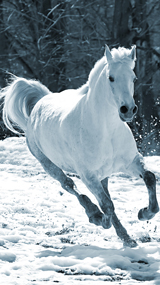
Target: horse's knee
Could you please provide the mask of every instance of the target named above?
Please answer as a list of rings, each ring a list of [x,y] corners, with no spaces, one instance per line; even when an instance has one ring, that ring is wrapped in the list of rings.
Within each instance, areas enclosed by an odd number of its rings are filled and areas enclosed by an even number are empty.
[[[103,215],[102,220],[102,226],[104,229],[108,229],[111,228],[112,224],[112,216],[109,216]]]
[[[115,208],[114,209],[114,205],[112,201],[113,200],[107,201],[107,203],[106,204],[103,200],[101,204],[100,204],[102,211],[103,211],[105,215],[110,216],[112,216],[114,212]]]
[[[144,181],[148,187],[153,187],[151,186],[155,185],[156,181],[156,177],[155,177],[154,173],[153,173],[149,171],[145,171],[144,176],[143,177]]]

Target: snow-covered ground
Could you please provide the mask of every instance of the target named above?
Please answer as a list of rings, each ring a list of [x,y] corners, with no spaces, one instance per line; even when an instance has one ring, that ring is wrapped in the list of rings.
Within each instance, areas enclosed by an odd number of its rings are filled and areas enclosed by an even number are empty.
[[[0,232],[0,285],[51,284],[95,284],[100,285],[104,282],[108,284],[160,284],[160,214],[148,222],[140,222],[137,217],[139,209],[148,205],[148,197],[147,190],[142,180],[128,177],[121,174],[110,178],[109,187],[110,193],[115,205],[117,215],[129,233],[138,243],[138,248],[124,248],[122,242],[116,235],[114,228],[107,230],[89,223],[84,211],[75,197],[69,194],[62,189],[57,181],[55,181],[46,174],[38,162],[29,152],[26,146],[24,138],[9,138],[0,142]],[[147,164],[157,177],[157,195],[160,202],[160,157],[153,156],[145,159]],[[89,192],[78,178],[73,178],[80,190],[95,201]]]

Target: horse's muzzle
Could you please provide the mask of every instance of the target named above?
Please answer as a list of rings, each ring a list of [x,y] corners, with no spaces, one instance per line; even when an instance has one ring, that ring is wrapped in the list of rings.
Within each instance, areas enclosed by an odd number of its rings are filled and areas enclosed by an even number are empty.
[[[135,104],[132,108],[128,108],[130,107],[123,105],[125,106],[121,106],[119,112],[120,119],[124,122],[131,122],[133,118],[136,114],[138,110],[137,104],[136,106]]]

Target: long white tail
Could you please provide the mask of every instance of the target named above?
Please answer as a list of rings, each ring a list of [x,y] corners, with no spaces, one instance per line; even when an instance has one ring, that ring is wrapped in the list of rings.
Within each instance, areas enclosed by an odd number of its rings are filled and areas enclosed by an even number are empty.
[[[50,93],[49,89],[39,82],[38,81],[30,80],[18,77],[14,77],[14,78],[10,85],[9,85],[1,90],[1,94],[0,97],[3,98],[4,96],[3,118],[3,120],[7,128],[16,133],[21,133],[15,129],[14,126],[18,126],[21,130],[26,131],[27,123],[29,117],[32,110],[34,106],[41,98]]]

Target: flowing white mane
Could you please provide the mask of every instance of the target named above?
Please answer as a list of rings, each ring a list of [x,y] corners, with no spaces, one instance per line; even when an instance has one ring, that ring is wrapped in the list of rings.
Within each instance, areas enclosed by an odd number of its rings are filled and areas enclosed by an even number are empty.
[[[94,83],[96,82],[97,78],[100,74],[107,62],[106,56],[103,56],[101,59],[96,62],[93,68],[90,73],[88,78],[88,82],[90,87],[93,86]]]
[[[131,49],[127,49],[123,47],[119,47],[118,49],[114,48],[111,51],[112,59],[114,63],[123,63],[128,64],[131,69],[134,69],[135,65],[135,59],[133,59],[130,57],[131,53]],[[107,64],[107,59],[105,55],[102,58],[96,62],[94,66],[89,75],[88,79],[88,83],[90,87],[94,85],[97,80],[97,78],[100,74],[105,66],[109,66]]]

